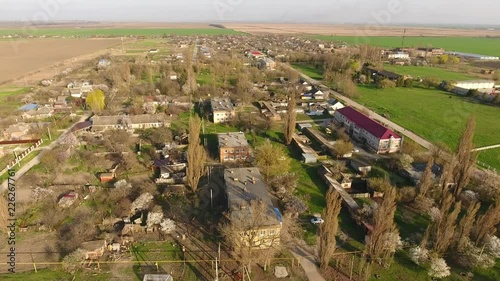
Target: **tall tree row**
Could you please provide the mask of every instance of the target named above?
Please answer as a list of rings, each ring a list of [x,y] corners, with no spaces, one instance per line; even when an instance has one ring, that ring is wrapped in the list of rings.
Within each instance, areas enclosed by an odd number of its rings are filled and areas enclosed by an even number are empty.
[[[189,134],[188,141],[189,141],[187,153],[187,180],[188,184],[193,192],[196,192],[201,177],[203,176],[205,168],[204,166],[207,157],[206,152],[200,141],[200,137],[201,119],[197,116],[191,116],[189,120]]]
[[[330,188],[327,193],[326,198],[327,203],[324,215],[324,223],[320,227],[320,247],[319,252],[321,267],[322,270],[325,270],[328,266],[336,247],[336,236],[338,229],[338,216],[340,212],[341,208],[341,203],[342,201],[339,193],[332,188]]]
[[[461,137],[458,147],[456,156],[458,162],[453,172],[453,177],[455,181],[454,195],[458,197],[462,192],[462,191],[468,184],[470,180],[472,171],[473,168],[477,159],[477,153],[473,152],[474,146],[473,141],[475,129],[475,117],[471,116],[468,121],[465,129]]]
[[[394,217],[396,210],[396,204],[397,192],[394,187],[390,186],[385,190],[383,200],[382,202],[374,212],[372,224],[372,230],[369,237],[369,240],[366,246],[366,254],[369,262],[372,263],[376,261],[380,262],[381,264],[388,265],[392,259],[396,246],[399,235],[399,231],[394,221]]]
[[[285,121],[285,126],[284,130],[285,140],[286,145],[290,145],[292,141],[293,135],[295,131],[296,115],[296,95],[294,91],[291,91],[289,95],[288,103],[287,108],[287,113]]]

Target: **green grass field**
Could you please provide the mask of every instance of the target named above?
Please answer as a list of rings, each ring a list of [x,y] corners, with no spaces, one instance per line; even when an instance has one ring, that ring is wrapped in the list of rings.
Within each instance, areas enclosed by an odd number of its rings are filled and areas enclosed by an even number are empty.
[[[94,29],[80,28],[67,29],[61,28],[34,28],[32,29],[28,28],[26,29],[0,29],[0,36],[4,36],[16,34],[22,35],[43,36],[71,36],[80,37],[103,36],[109,37],[122,36],[151,36],[174,35],[230,35],[245,34],[231,29],[211,28],[200,28],[196,29],[188,28],[184,29],[180,28],[108,28]]]
[[[461,97],[455,96],[439,90],[416,88],[398,88],[382,90],[367,86],[359,87],[361,94],[358,101],[379,113],[386,113],[391,120],[412,131],[432,142],[443,142],[451,148],[455,148],[468,118],[471,114],[476,116],[476,133],[474,142],[478,147],[496,144],[500,143],[500,132],[497,128],[500,115],[500,108],[473,102]],[[500,148],[483,151],[479,156],[479,160],[500,170]]]
[[[291,65],[296,69],[313,79],[320,80],[324,79],[323,78],[323,69],[317,68],[313,66],[304,64],[295,63]]]
[[[405,37],[404,46],[409,47],[441,47],[448,51],[455,51],[473,53],[485,55],[500,56],[500,38],[460,37]],[[402,43],[402,39],[400,36],[388,37],[366,36],[334,36],[316,35],[312,38],[323,40],[344,42],[348,44],[366,44],[389,48],[401,47]]]
[[[453,80],[457,81],[464,80],[470,80],[477,79],[477,77],[457,72],[450,71],[442,68],[433,67],[413,66],[401,66],[386,64],[384,64],[384,70],[394,72],[403,75],[409,75],[415,78],[419,77],[421,78],[433,76],[433,77],[437,77],[441,80]]]

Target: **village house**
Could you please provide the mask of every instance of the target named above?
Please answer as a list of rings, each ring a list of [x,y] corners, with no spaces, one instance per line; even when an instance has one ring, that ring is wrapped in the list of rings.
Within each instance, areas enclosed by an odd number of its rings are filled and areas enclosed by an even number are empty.
[[[97,69],[105,69],[111,65],[111,62],[109,60],[105,59],[101,59],[97,64]]]
[[[243,132],[233,132],[231,133],[223,133],[217,134],[218,142],[219,154],[219,158],[221,163],[229,162],[246,161],[251,154],[251,150],[247,140]]]
[[[402,139],[399,135],[360,112],[351,107],[345,107],[336,111],[334,115],[334,121],[338,124],[344,126],[352,138],[362,143],[377,153],[392,153],[400,151],[402,143]]]
[[[230,223],[236,223],[246,230],[241,231],[238,239],[241,246],[248,246],[263,249],[275,246],[280,244],[280,234],[282,226],[282,216],[278,208],[274,207],[267,186],[262,177],[258,168],[242,168],[226,169],[224,172],[224,178],[227,196],[227,201],[229,212],[226,217]],[[254,214],[255,210],[251,209],[252,202],[259,202],[265,205],[261,214]],[[252,216],[259,216],[257,224],[252,218]]]
[[[212,119],[215,124],[228,122],[229,121],[236,116],[235,110],[231,101],[229,98],[213,98],[211,101],[211,111]]]
[[[334,100],[330,100],[329,103],[327,110],[329,114],[333,116],[336,111],[340,109],[345,107],[342,103],[337,100],[333,99]]]
[[[274,121],[279,121],[282,119],[281,118],[280,114],[276,111],[275,107],[272,106],[270,102],[261,101],[263,102],[259,102],[260,111],[261,113],[266,119]]]
[[[403,60],[408,60],[410,59],[410,55],[408,53],[402,52],[387,52],[386,54],[386,58],[390,60],[400,59]]]
[[[275,70],[276,66],[276,62],[273,60],[269,58],[263,58],[258,61],[257,66],[260,69]]]
[[[444,49],[440,48],[418,48],[416,51],[417,58],[418,57],[425,58],[435,56],[439,56],[444,54]]]
[[[170,119],[168,119],[166,115],[162,114],[143,114],[141,115],[127,115],[105,116],[95,116],[91,118],[92,124],[92,131],[96,132],[100,132],[112,129],[119,129],[124,130],[133,131],[137,129],[143,129],[165,127],[170,127]]]
[[[492,94],[490,93],[495,93],[495,83],[494,81],[484,80],[469,80],[467,81],[459,81],[453,84],[453,88],[452,92],[462,95],[466,95],[468,94],[470,90],[477,90],[478,92]],[[446,82],[442,83],[446,85]]]
[[[387,79],[393,81],[399,80],[398,79],[403,76],[396,73],[383,70],[378,70],[374,68],[368,67],[364,69],[369,73],[367,74],[375,80],[377,78],[383,79]]]
[[[5,140],[20,140],[27,135],[30,130],[31,126],[31,124],[26,124],[28,123],[20,122],[22,123],[13,124],[8,127],[3,133],[3,136]]]
[[[20,116],[24,119],[33,119],[38,120],[48,118],[52,116],[54,112],[54,108],[52,107],[47,106],[45,107],[38,107],[37,109],[33,109],[25,112]]]

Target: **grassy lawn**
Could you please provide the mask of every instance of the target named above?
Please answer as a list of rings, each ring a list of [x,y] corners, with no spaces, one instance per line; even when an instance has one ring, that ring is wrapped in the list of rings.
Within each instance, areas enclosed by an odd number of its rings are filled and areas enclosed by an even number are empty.
[[[0,87],[0,109],[7,109],[9,110],[16,109],[21,105],[20,100],[12,101],[13,100],[5,101],[11,96],[18,95],[26,93],[30,90],[30,88],[24,87],[25,88],[6,86],[2,86],[4,87]]]
[[[25,30],[21,29],[0,29],[0,36],[18,34],[22,35],[45,36],[73,36],[80,37],[103,36],[109,37],[120,36],[152,36],[175,35],[181,35],[185,36],[192,35],[232,35],[245,34],[231,29],[211,28],[163,28],[126,28],[94,29],[89,29],[85,28],[77,29],[51,28],[37,28],[32,30],[30,29]]]
[[[317,80],[322,80],[323,78],[323,69],[319,68],[306,64],[299,63],[295,63],[291,65],[293,66],[293,67],[311,78]]]
[[[382,90],[367,86],[360,86],[359,90],[361,94],[357,101],[377,112],[387,114],[391,120],[433,142],[442,142],[455,149],[461,133],[470,115],[476,115],[476,128],[475,143],[478,147],[496,144],[500,143],[500,130],[495,130],[498,126],[500,108],[476,103],[468,100],[439,90],[416,88],[398,88]],[[493,149],[482,152],[479,156],[479,160],[500,170],[500,149]]]
[[[419,77],[422,78],[432,76],[437,77],[441,80],[457,80],[455,81],[477,79],[477,77],[471,76],[466,74],[450,71],[442,68],[434,67],[412,66],[399,66],[395,65],[385,64],[384,67],[385,70],[397,73],[403,75],[409,75],[415,78]]]
[[[462,37],[406,37],[404,43],[405,46],[410,47],[426,47],[430,46],[443,48],[448,51],[456,51],[481,54],[484,55],[500,56],[500,38]],[[315,35],[314,38],[322,40],[344,42],[350,44],[366,44],[389,48],[401,47],[402,39],[399,35],[394,37],[386,36],[335,36]]]

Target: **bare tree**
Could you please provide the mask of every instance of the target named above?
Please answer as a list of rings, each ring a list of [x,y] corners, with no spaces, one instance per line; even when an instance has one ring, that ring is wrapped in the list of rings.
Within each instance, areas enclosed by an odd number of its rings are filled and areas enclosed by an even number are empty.
[[[350,141],[339,140],[335,142],[335,143],[333,146],[334,151],[337,158],[341,158],[350,153],[352,153],[354,146]]]
[[[277,244],[280,236],[280,231],[265,229],[268,233],[265,238],[261,238],[261,233],[264,229],[263,227],[264,223],[268,218],[268,210],[269,206],[262,202],[252,200],[247,207],[248,211],[243,213],[239,212],[226,214],[228,221],[222,223],[220,229],[223,236],[232,250],[232,254],[239,262],[242,267],[250,272],[253,264],[260,259],[259,254],[262,253],[261,249],[265,249],[270,245]]]
[[[188,166],[187,169],[187,181],[193,192],[196,192],[200,178],[203,176],[205,169],[205,163],[207,156],[206,152],[200,141],[200,137],[201,119],[197,116],[191,116],[189,122],[189,131],[187,157]]]
[[[472,151],[474,147],[473,141],[475,129],[475,117],[471,116],[468,121],[465,129],[462,134],[459,145],[458,144],[457,157],[458,163],[454,170],[453,175],[456,184],[454,188],[454,193],[455,197],[459,197],[462,191],[467,185],[469,182],[471,177],[472,169],[474,166],[477,159],[477,153]]]
[[[399,237],[399,232],[394,221],[394,217],[396,209],[396,204],[397,192],[395,188],[391,186],[385,190],[383,200],[382,202],[375,211],[373,217],[372,231],[369,235],[369,240],[366,246],[366,252],[369,262],[379,261],[381,264],[388,265],[395,251],[395,238]]]
[[[497,197],[495,203],[488,208],[488,209],[484,214],[479,216],[476,221],[476,224],[472,233],[472,239],[477,243],[475,244],[483,243],[487,235],[495,233],[496,227],[500,222],[500,197]]]
[[[326,208],[324,214],[324,223],[320,227],[320,244],[319,253],[321,265],[321,269],[325,270],[328,266],[336,247],[336,236],[338,229],[338,216],[341,209],[341,205],[342,201],[339,193],[334,190],[336,189],[330,188],[327,193],[326,198],[327,203]]]
[[[286,145],[290,145],[292,141],[293,135],[295,131],[296,115],[296,95],[294,91],[291,91],[289,94],[288,104],[287,109],[287,113],[285,121],[284,128],[285,141]]]

